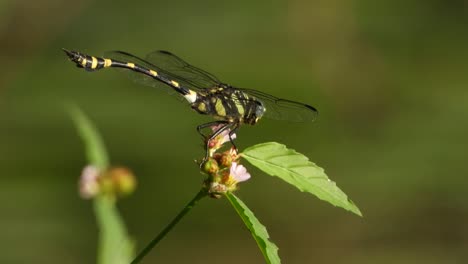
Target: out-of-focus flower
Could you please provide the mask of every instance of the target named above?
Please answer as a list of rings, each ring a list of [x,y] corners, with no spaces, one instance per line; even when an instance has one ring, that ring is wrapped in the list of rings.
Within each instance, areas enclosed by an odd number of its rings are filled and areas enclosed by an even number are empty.
[[[98,177],[99,179],[100,172],[95,166],[89,165],[84,168],[80,177],[79,184],[79,188],[80,196],[85,199],[90,199],[96,196],[100,191],[100,186],[98,182]]]
[[[136,186],[136,178],[132,172],[127,168],[123,167],[113,167],[107,171],[106,176],[110,178],[114,186],[114,190],[117,195],[126,195],[130,194],[135,190]]]
[[[102,171],[91,165],[87,165],[83,170],[79,183],[80,196],[85,199],[90,199],[100,195],[108,195],[112,197],[127,195],[133,192],[136,187],[136,181],[135,177],[129,169],[122,167],[115,167]]]

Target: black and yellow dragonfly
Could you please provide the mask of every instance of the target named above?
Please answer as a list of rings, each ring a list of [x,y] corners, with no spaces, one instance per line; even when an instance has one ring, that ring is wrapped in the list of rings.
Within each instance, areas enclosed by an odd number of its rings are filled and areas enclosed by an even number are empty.
[[[318,113],[314,106],[276,97],[253,89],[237,88],[219,81],[214,75],[191,65],[175,55],[167,51],[156,51],[149,54],[143,59],[122,51],[115,51],[107,52],[105,57],[95,57],[75,51],[64,50],[71,61],[75,62],[77,66],[88,71],[93,71],[105,68],[112,67],[128,69],[134,73],[132,77],[135,81],[149,86],[166,87],[184,97],[195,111],[201,114],[213,116],[216,121],[197,126],[198,131],[206,140],[206,151],[205,161],[209,154],[208,149],[210,141],[225,131],[229,130],[229,136],[234,147],[231,136],[241,124],[254,125],[264,116],[280,120],[286,120],[298,122],[313,121]],[[202,129],[216,125],[220,127],[208,137],[202,133]]]

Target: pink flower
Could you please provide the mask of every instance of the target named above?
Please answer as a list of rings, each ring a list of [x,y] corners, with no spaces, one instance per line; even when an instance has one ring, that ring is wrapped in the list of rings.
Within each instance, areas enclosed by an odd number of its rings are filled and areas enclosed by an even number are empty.
[[[79,188],[80,196],[85,199],[89,199],[92,198],[98,194],[100,188],[99,187],[98,179],[100,172],[95,166],[89,165],[84,168],[80,177],[79,186]]]
[[[230,176],[234,181],[238,183],[240,182],[247,181],[251,176],[243,165],[240,165],[236,162],[232,162],[232,164],[230,170]]]

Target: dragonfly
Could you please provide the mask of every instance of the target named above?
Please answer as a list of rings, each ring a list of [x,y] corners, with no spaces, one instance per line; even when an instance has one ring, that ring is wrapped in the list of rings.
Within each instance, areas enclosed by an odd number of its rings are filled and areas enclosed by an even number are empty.
[[[98,57],[79,52],[63,49],[71,61],[75,63],[77,67],[90,71],[95,71],[106,68],[120,68],[129,71],[132,79],[138,83],[155,87],[167,88],[186,99],[193,110],[201,114],[211,116],[216,120],[196,126],[198,133],[204,137],[206,154],[202,163],[208,159],[210,142],[218,136],[227,132],[232,146],[237,150],[232,138],[235,131],[243,124],[254,125],[264,116],[278,120],[287,120],[295,122],[303,122],[314,121],[318,114],[317,109],[310,105],[303,103],[280,98],[252,89],[234,87],[221,81],[211,73],[191,65],[171,52],[160,50],[149,53],[144,59],[123,51],[111,51],[106,53],[104,57]],[[211,135],[206,136],[202,131],[209,127],[218,127]]]

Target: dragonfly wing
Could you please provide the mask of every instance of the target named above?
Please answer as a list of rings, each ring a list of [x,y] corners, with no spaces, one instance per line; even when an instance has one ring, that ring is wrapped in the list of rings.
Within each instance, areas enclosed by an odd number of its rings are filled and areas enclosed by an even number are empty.
[[[173,79],[184,80],[180,82],[197,88],[202,89],[216,87],[220,82],[215,76],[203,70],[191,65],[183,60],[177,56],[167,51],[158,50],[150,53],[146,56],[146,61],[155,65],[158,65],[158,67],[170,75]]]
[[[162,71],[160,68],[153,64],[132,54],[121,51],[109,51],[104,53],[104,57],[126,63],[127,62],[133,63],[157,72],[159,76],[165,78],[169,78],[168,74]],[[129,70],[125,68],[119,68],[118,70],[125,73],[128,77],[130,79],[139,84],[140,84],[165,90],[171,95],[177,92],[166,84],[150,76],[137,72]]]
[[[295,122],[308,122],[313,121],[317,118],[318,112],[313,106],[306,104],[298,102],[285,99],[278,98],[274,96],[255,90],[251,89],[238,89],[240,90],[248,95],[258,99],[260,101],[261,101],[266,109],[264,115],[269,118],[279,120],[285,120]]]

